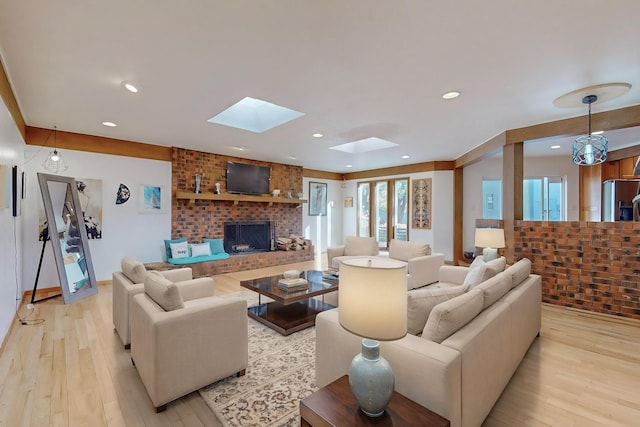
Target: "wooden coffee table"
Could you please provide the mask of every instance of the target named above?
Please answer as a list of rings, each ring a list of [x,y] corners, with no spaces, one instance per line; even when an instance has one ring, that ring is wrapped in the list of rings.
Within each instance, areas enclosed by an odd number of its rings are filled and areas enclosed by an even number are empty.
[[[283,278],[282,274],[278,275],[249,280],[241,281],[240,286],[259,293],[259,306],[248,308],[248,316],[264,324],[285,336],[314,325],[316,315],[321,312],[336,307],[321,300],[313,298],[331,292],[338,291],[338,280],[324,280],[321,271],[309,270],[300,275],[309,282],[309,288],[299,291],[283,291],[278,286],[278,281]],[[275,301],[262,304],[260,299],[261,294]]]
[[[301,427],[359,426],[388,426],[399,427],[403,426],[440,427],[450,427],[450,422],[439,415],[419,405],[415,402],[396,392],[393,396],[383,415],[379,417],[371,418],[360,411],[359,406],[352,393],[349,384],[348,376],[345,375],[302,400],[300,404]]]

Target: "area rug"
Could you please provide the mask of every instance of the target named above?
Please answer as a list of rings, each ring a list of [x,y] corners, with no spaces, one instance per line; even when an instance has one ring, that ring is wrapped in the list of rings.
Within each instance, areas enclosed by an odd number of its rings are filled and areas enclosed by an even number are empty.
[[[248,335],[249,343],[249,363],[245,376],[225,378],[198,391],[204,400],[212,409],[223,425],[227,427],[244,426],[275,427],[300,425],[299,406],[300,400],[317,390],[315,383],[315,328],[306,329],[286,337],[250,318]],[[258,302],[251,291],[244,291],[229,295],[245,297],[251,307]]]

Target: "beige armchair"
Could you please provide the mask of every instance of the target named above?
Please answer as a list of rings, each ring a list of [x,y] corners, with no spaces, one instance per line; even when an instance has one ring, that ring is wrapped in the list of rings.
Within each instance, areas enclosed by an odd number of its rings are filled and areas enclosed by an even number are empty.
[[[126,349],[130,348],[130,307],[134,295],[144,292],[144,282],[148,273],[142,263],[126,255],[121,261],[121,272],[114,272],[112,276],[112,307],[113,323],[116,331]],[[192,268],[181,268],[159,272],[167,279],[177,283],[184,298],[191,299],[212,296],[214,283],[211,278],[192,279]]]
[[[372,237],[366,237],[348,236],[343,246],[327,247],[328,267],[339,268],[340,260],[362,256],[377,256],[379,253],[379,249],[377,241]]]
[[[245,299],[212,297],[181,300],[181,289],[152,271],[145,280],[145,292],[134,296],[131,311],[131,358],[157,412],[164,410],[167,403],[216,381],[235,374],[239,376],[244,374],[248,364],[248,336],[247,305]]]
[[[438,281],[439,277],[439,268],[445,264],[444,254],[432,252],[429,244],[417,242],[403,241],[392,239],[389,245],[389,257],[407,263],[407,289],[409,290],[421,287]]]

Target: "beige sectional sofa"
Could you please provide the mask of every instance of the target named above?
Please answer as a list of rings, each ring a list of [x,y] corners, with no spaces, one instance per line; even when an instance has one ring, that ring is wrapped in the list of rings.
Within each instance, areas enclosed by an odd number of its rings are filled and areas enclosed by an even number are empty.
[[[395,373],[397,391],[450,420],[453,427],[480,426],[497,400],[540,330],[541,320],[541,276],[530,274],[530,260],[524,259],[493,276],[488,272],[482,282],[448,299],[443,297],[441,302],[431,307],[421,335],[407,334],[403,339],[381,343],[381,355],[389,361]],[[316,321],[316,383],[319,388],[348,373],[351,359],[361,350],[361,338],[348,332],[341,327],[338,320],[338,308],[318,314]],[[442,266],[441,278],[446,280],[427,289],[419,289],[419,293],[440,294],[459,291],[470,272],[464,267]],[[408,296],[410,306],[416,291],[409,291]]]

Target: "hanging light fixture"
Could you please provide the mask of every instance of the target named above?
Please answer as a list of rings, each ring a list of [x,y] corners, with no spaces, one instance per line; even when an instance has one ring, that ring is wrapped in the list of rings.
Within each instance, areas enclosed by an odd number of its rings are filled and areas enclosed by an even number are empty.
[[[68,166],[62,157],[61,153],[57,149],[57,127],[54,126],[53,132],[54,136],[54,151],[50,152],[46,160],[42,164],[45,169],[51,172],[56,173],[66,171],[68,168]]]
[[[588,104],[588,134],[578,137],[573,143],[572,158],[575,165],[594,165],[602,163],[607,160],[608,148],[608,139],[601,135],[593,135],[591,127],[591,105],[599,99],[596,95],[587,95],[582,100],[582,104]]]

